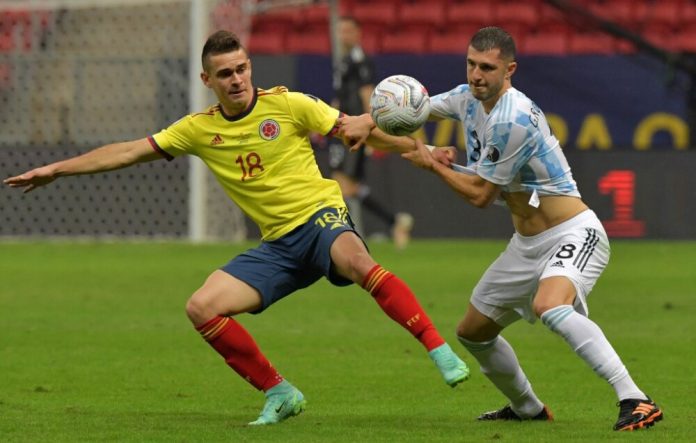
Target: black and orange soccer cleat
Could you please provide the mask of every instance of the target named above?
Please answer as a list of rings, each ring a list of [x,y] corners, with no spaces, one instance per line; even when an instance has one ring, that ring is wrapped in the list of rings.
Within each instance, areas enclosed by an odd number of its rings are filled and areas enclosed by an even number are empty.
[[[482,421],[505,420],[514,420],[521,421],[525,420],[548,421],[553,421],[553,415],[545,404],[544,407],[538,414],[533,417],[527,418],[523,418],[519,416],[512,410],[510,405],[506,405],[501,409],[484,413],[477,418],[478,420]]]
[[[655,403],[649,399],[645,400],[641,399],[625,399],[616,404],[620,407],[618,419],[613,429],[617,431],[630,431],[638,429],[648,428],[652,426],[658,421],[663,420],[663,413]]]

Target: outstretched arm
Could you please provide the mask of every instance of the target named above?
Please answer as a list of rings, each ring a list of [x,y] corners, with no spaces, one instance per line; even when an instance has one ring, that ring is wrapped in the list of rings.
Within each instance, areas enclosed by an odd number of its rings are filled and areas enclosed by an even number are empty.
[[[465,199],[471,204],[480,208],[484,208],[490,205],[499,195],[500,189],[497,185],[482,178],[476,174],[469,174],[457,172],[450,167],[437,160],[428,148],[419,140],[415,141],[416,149],[410,152],[401,154],[403,157],[409,160],[415,165],[424,169],[431,171],[437,175],[451,188]]]
[[[362,144],[367,143],[368,145],[381,151],[405,153],[415,151],[417,148],[415,140],[407,136],[393,136],[385,133],[377,128],[369,114],[363,114],[359,116],[346,116],[339,118],[338,123],[340,129],[338,134],[344,138],[344,144],[350,147],[351,151],[357,150]],[[428,146],[435,159],[448,167],[456,160],[456,149],[452,147],[438,147]]]
[[[357,116],[342,116],[338,121],[340,130],[339,135],[343,138],[346,145],[353,151],[359,149],[364,143],[380,151],[405,153],[415,149],[414,140],[408,137],[402,136],[393,136],[385,133],[377,128],[369,114],[367,113]]]
[[[147,139],[143,138],[138,140],[107,145],[100,147],[81,155],[54,163],[28,171],[18,176],[7,178],[3,182],[11,187],[24,188],[25,193],[50,183],[59,177],[73,175],[90,174],[123,168],[133,164],[163,158],[159,153],[155,152]]]

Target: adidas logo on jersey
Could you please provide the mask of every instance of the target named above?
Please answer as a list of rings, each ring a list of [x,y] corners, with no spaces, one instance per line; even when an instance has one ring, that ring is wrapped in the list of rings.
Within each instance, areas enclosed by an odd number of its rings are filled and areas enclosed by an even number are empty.
[[[218,145],[224,143],[224,141],[220,135],[218,134],[216,134],[214,138],[211,140],[210,145],[213,146]]]
[[[563,262],[559,260],[551,264],[550,267],[559,267],[564,268]]]

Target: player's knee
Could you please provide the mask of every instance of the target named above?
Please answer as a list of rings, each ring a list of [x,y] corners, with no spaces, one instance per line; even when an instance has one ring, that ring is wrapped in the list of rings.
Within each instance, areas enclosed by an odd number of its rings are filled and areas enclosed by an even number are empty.
[[[480,336],[480,332],[469,323],[463,320],[457,324],[456,331],[457,337],[469,341],[479,341]]]
[[[211,306],[210,300],[203,291],[199,289],[188,300],[185,307],[188,318],[195,324],[200,324],[206,322],[216,315]]]
[[[572,304],[565,301],[561,302],[554,299],[544,298],[537,297],[533,302],[532,307],[533,311],[537,318],[541,318],[544,313],[552,309],[564,304]]]
[[[369,254],[366,252],[360,252],[352,255],[348,260],[349,271],[351,280],[359,284],[361,284],[369,272],[376,264]]]
[[[576,298],[576,288],[572,281],[565,277],[560,276],[551,277],[541,280],[539,288],[534,297],[532,305],[532,309],[535,315],[539,318],[547,311],[562,305],[573,305]]]
[[[459,338],[469,342],[475,342],[477,343],[490,341],[496,337],[502,331],[503,327],[499,325],[492,320],[480,314],[479,315],[475,315],[468,311],[467,314],[458,324],[456,328],[456,333]]]
[[[556,306],[551,306],[551,304],[547,302],[539,301],[535,300],[532,306],[533,311],[536,317],[539,318],[543,315],[542,314]]]

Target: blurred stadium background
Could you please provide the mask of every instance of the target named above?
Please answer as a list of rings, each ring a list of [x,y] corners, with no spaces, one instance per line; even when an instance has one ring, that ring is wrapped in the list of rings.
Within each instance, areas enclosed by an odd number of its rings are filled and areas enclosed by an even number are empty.
[[[330,100],[332,69],[331,22],[340,14],[351,14],[362,23],[365,50],[374,56],[380,78],[399,73],[418,77],[434,95],[465,81],[465,53],[470,35],[482,26],[501,25],[518,41],[519,67],[512,84],[529,95],[544,109],[568,156],[585,199],[597,211],[612,237],[696,239],[696,187],[694,135],[696,126],[696,0],[494,0],[343,0],[339,1],[247,0],[6,0],[0,2],[0,173],[4,177],[110,142],[139,138],[155,132],[190,111],[200,109],[214,101],[198,82],[200,48],[211,29],[228,28],[245,37],[252,56],[256,86],[267,87],[280,84]],[[0,190],[0,238],[124,238],[214,240],[239,241],[258,237],[256,230],[226,198],[196,160],[179,159],[173,162],[156,162],[98,176],[69,178],[28,196],[5,187]],[[434,178],[392,156],[377,156],[368,169],[368,181],[376,196],[416,216],[415,237],[508,237],[512,228],[506,214],[495,208],[483,211],[470,208]],[[429,125],[416,135],[434,143],[464,146],[455,125]],[[379,233],[379,225],[366,214],[363,225],[367,234]],[[317,146],[319,163],[325,168],[327,153]]]

